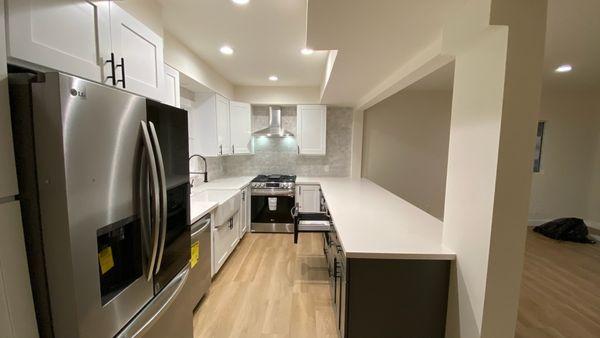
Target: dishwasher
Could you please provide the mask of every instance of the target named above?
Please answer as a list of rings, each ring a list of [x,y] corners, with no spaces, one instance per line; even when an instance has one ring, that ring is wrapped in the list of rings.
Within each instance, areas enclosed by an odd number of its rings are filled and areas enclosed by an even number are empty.
[[[191,267],[187,283],[185,292],[189,298],[189,307],[193,311],[208,290],[211,283],[211,263],[212,259],[211,255],[212,251],[211,244],[211,215],[209,214],[200,219],[191,226],[191,254],[190,265]]]

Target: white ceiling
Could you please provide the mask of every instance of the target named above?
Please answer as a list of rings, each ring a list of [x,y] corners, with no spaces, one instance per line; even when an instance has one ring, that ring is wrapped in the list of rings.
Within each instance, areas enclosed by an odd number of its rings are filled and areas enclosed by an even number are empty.
[[[549,0],[547,34],[544,68],[544,86],[553,87],[581,87],[600,86],[600,0]],[[558,74],[553,72],[557,66],[565,63],[572,64],[574,70],[569,73]]]
[[[337,56],[323,99],[325,103],[354,106],[365,95],[388,77],[396,70],[428,46],[441,37],[443,26],[450,16],[462,7],[466,0],[384,0],[368,1],[331,0],[323,1],[314,0],[314,8],[309,8],[309,43],[314,43],[319,47],[339,49]]]
[[[323,79],[327,52],[316,52],[309,56],[302,55],[299,50],[306,45],[306,0],[251,0],[247,5],[239,6],[228,0],[158,0],[162,5],[164,27],[214,68],[218,72],[235,85],[262,86],[320,86]],[[225,44],[230,45],[235,51],[233,55],[228,56],[220,53],[219,48]],[[268,76],[275,74],[280,78],[277,82],[268,81]]]
[[[545,88],[568,89],[600,89],[600,0],[549,0],[543,82]],[[454,71],[454,62],[441,68],[406,88],[408,90],[452,90]],[[571,73],[555,73],[554,69],[561,64],[570,64],[574,67]]]

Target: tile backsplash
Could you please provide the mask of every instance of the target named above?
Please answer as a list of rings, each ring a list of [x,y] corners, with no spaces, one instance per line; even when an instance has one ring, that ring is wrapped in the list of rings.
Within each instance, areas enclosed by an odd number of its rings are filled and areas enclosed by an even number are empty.
[[[327,116],[327,134],[326,155],[322,156],[297,155],[297,145],[295,137],[279,138],[272,138],[260,137],[254,139],[254,146],[255,154],[230,156],[210,159],[209,168],[209,176],[213,179],[223,176],[239,176],[275,173],[280,174],[293,174],[301,176],[350,176],[351,143],[352,133],[352,108],[328,107]],[[268,126],[268,107],[253,107],[253,132]],[[296,106],[282,108],[282,127],[296,134]],[[211,169],[216,173],[212,174]]]

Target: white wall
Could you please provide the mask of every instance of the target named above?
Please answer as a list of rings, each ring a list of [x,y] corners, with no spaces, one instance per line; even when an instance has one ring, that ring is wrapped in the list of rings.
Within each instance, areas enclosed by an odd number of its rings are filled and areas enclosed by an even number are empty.
[[[13,338],[34,338],[38,336],[37,326],[31,289],[25,247],[19,202],[14,200],[14,195],[18,194],[18,188],[12,139],[11,122],[9,104],[5,34],[4,0],[0,0],[0,234],[0,296],[0,337]]]
[[[577,217],[600,223],[600,206],[598,197],[600,195],[600,120],[599,93],[592,91],[547,89],[543,93],[539,119],[546,121],[542,153],[542,171],[533,175],[529,216],[530,220],[545,220],[563,217]]]
[[[594,155],[594,159],[592,171],[594,174],[590,183],[590,188],[588,202],[588,221],[594,222],[593,226],[600,229],[600,127],[596,131],[596,151]],[[596,119],[594,123],[596,126],[600,126],[600,89],[598,92],[596,106],[596,113],[597,111]]]
[[[426,91],[404,90],[367,109],[364,114],[362,175],[441,220],[443,220],[449,133],[450,129],[450,116],[452,101],[452,91]]]
[[[453,268],[448,308],[447,337],[467,338],[478,337],[493,338],[514,336],[517,314],[525,241],[525,229],[522,225],[527,222],[531,176],[531,162],[535,136],[535,115],[539,110],[546,21],[546,0],[473,0],[444,30],[444,52],[455,56],[455,69],[444,218],[443,244],[457,254],[457,260]]]

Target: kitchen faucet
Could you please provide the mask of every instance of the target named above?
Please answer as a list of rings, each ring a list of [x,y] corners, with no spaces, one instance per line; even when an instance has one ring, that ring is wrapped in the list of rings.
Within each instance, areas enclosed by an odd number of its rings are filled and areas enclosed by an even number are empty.
[[[197,157],[201,158],[204,162],[204,171],[202,172],[190,172],[190,174],[203,174],[204,176],[204,181],[205,183],[208,182],[208,178],[207,165],[206,158],[201,155],[197,154],[193,154],[195,155],[190,156],[189,161],[193,160],[192,159],[192,158]]]

